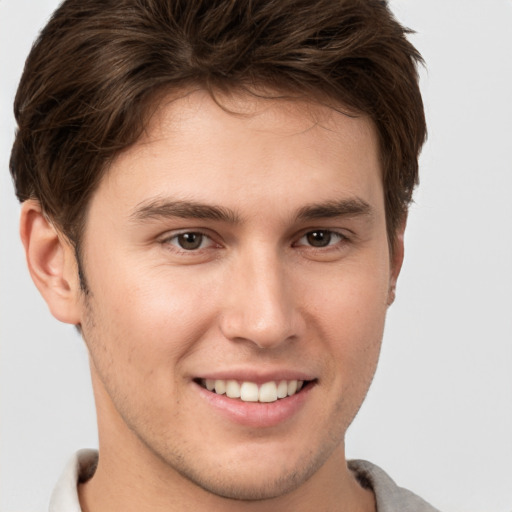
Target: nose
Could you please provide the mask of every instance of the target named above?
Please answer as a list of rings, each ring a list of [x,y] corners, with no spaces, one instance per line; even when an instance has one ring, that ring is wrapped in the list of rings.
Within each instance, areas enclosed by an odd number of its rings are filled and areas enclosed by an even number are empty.
[[[285,343],[300,337],[304,328],[296,297],[293,292],[293,278],[278,254],[260,251],[260,253],[237,259],[226,276],[229,283],[226,287],[224,305],[220,320],[221,331],[229,340],[249,342],[262,349],[270,349],[278,347]]]

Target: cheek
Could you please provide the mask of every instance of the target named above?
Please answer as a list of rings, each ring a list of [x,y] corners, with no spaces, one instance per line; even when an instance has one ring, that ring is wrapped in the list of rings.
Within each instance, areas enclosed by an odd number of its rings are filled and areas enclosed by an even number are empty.
[[[324,324],[329,325],[334,329],[352,329],[364,331],[379,327],[383,323],[387,308],[387,301],[389,285],[389,271],[387,265],[377,261],[372,265],[367,265],[363,262],[345,265],[341,268],[335,269],[325,278],[320,281],[311,279],[307,279],[304,283],[304,296],[309,297],[310,308],[323,318]],[[310,286],[314,282],[318,282],[316,286]]]
[[[96,379],[97,400],[112,411],[111,417],[117,418],[118,413],[128,425],[135,426],[145,422],[154,424],[159,417],[163,427],[169,420],[169,414],[180,415],[180,409],[169,405],[180,401],[182,387],[179,382],[183,367],[182,362],[193,352],[206,328],[207,318],[211,316],[208,305],[197,292],[188,287],[182,288],[176,280],[164,279],[161,272],[158,279],[152,279],[150,275],[140,272],[124,273],[118,266],[115,278],[111,275],[108,281],[90,280],[91,296],[86,307],[83,335],[89,349],[92,363],[93,383]]]
[[[322,350],[332,355],[334,370],[337,374],[337,378],[349,381],[357,381],[360,375],[372,375],[378,359],[387,309],[389,274],[385,265],[377,265],[373,267],[352,265],[332,274],[330,279],[322,281],[322,286],[309,289],[309,305],[304,309],[309,310],[310,317],[308,323],[317,326],[323,340]]]
[[[201,338],[215,316],[213,300],[206,283],[200,279],[195,281],[176,273],[172,273],[169,268],[139,268],[135,265],[118,265],[114,268],[103,265],[97,267],[103,271],[91,273],[90,286],[92,292],[88,314],[90,318],[88,325],[93,328],[95,344],[101,344],[105,353],[111,352],[111,362],[120,369],[126,368],[139,374],[157,373],[158,369],[168,367],[170,362],[174,365],[192,349],[194,342]],[[87,336],[87,327],[83,334]]]

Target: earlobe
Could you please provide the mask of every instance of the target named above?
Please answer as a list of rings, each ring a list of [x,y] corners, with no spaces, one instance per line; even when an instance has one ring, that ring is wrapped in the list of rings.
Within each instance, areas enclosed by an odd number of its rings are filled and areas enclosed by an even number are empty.
[[[78,325],[80,321],[79,306],[80,292],[78,276],[73,248],[70,243],[53,225],[43,213],[39,202],[35,200],[28,200],[23,203],[20,220],[20,236],[25,249],[26,258],[29,271],[36,286],[46,302],[53,316],[63,322]]]
[[[395,234],[393,249],[391,253],[390,272],[390,280],[389,284],[387,305],[389,306],[394,302],[396,295],[396,287],[398,278],[404,259],[404,234],[406,222],[404,221]]]

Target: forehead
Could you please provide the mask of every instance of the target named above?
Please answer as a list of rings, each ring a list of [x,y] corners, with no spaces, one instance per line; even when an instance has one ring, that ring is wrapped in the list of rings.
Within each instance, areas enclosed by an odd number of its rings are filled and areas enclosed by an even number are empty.
[[[352,115],[316,102],[294,99],[267,99],[248,95],[220,95],[214,98],[206,91],[196,90],[163,98],[155,105],[154,112],[143,134],[136,143],[118,155],[111,165],[92,201],[92,207],[104,196],[115,197],[119,207],[129,210],[151,197],[170,197],[225,205],[235,208],[254,206],[259,200],[300,207],[299,202],[311,202],[312,196],[318,201],[336,199],[340,196],[367,196],[378,202],[383,197],[376,131],[369,117]]]

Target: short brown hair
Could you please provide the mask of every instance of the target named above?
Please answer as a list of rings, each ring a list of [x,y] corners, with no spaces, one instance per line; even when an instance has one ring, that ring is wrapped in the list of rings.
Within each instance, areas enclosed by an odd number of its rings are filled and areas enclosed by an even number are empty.
[[[382,164],[388,236],[392,240],[399,225],[404,219],[418,178],[418,156],[427,133],[416,68],[422,57],[405,37],[410,31],[399,24],[391,13],[385,1],[373,0],[67,0],[57,10],[36,41],[28,58],[15,100],[15,113],[18,129],[11,156],[10,167],[19,201],[34,198],[40,201],[43,210],[74,244],[78,244],[85,220],[88,202],[109,163],[119,151],[134,143],[142,132],[152,100],[158,91],[198,86],[213,92],[218,89],[251,88],[259,85],[312,98],[323,96],[358,113],[369,115],[377,127]]]

